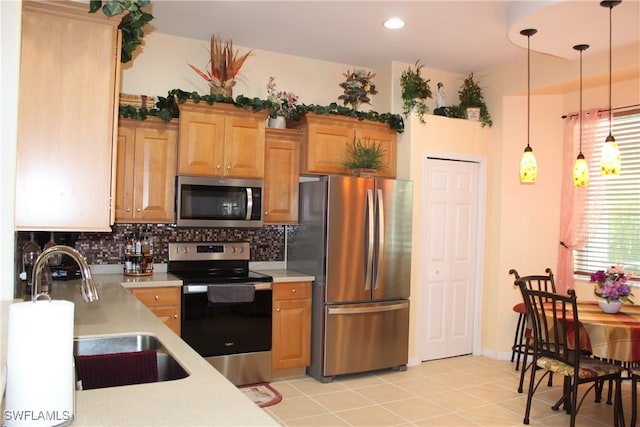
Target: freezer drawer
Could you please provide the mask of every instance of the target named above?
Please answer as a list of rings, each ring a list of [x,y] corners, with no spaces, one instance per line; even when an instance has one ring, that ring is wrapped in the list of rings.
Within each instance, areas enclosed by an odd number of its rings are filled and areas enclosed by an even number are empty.
[[[325,311],[326,332],[324,350],[324,376],[330,376],[368,371],[406,365],[408,360],[409,300],[400,300],[381,303],[369,303],[326,306]]]

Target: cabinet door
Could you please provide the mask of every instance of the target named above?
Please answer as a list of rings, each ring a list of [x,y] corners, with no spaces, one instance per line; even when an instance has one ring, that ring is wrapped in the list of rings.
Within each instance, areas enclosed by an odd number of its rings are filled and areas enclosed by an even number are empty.
[[[180,111],[180,122],[178,154],[178,175],[203,175],[208,176],[221,175],[224,163],[223,152],[225,125],[225,120],[224,116],[198,111],[190,111],[185,108]]]
[[[112,161],[115,149],[117,108],[116,99],[119,82],[119,19],[100,19],[87,13],[87,3],[61,2],[36,3],[24,1],[23,8],[16,170],[15,222],[17,230],[94,231],[110,231],[113,168]]]
[[[290,282],[288,283],[277,283],[273,286],[272,369],[283,369],[304,367],[310,365],[311,315],[311,282]]]
[[[383,163],[384,167],[376,172],[376,176],[391,178],[396,178],[397,139],[397,136],[395,132],[389,129],[384,125],[385,129],[363,127],[356,129],[356,137],[360,138],[362,141],[369,140],[377,144],[380,143],[382,148],[384,151]]]
[[[176,130],[167,128],[141,128],[136,130],[134,177],[134,217],[137,221],[150,222],[173,222],[174,186],[176,163],[176,156],[177,134]]]
[[[299,300],[287,300],[274,302],[273,326],[274,341],[272,347],[272,369],[283,369],[307,366],[310,364],[310,333],[311,311],[311,302],[308,298]]]
[[[225,122],[224,169],[224,175],[232,177],[255,178],[264,178],[264,172],[265,126],[264,120],[251,117],[226,117]]]
[[[265,165],[264,196],[264,223],[271,224],[297,224],[298,220],[299,164],[299,148],[301,132],[292,130],[266,129]]]
[[[178,335],[180,335],[180,311],[179,307],[155,307],[150,309],[154,314],[170,328]]]
[[[308,130],[308,138],[306,150],[306,159],[303,160],[303,164],[307,166],[302,168],[305,173],[340,174],[345,173],[344,163],[346,159],[346,145],[352,143],[354,136],[354,130],[350,127],[318,124],[311,124]]]
[[[135,139],[135,129],[127,127],[119,127],[118,130],[116,163],[116,186],[114,208],[115,206],[115,221],[130,221],[133,217],[134,167]]]

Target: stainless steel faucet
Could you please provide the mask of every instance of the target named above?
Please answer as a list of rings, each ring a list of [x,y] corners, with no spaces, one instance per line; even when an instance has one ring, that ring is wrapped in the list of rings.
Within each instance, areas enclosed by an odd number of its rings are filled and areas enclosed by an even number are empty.
[[[38,297],[38,285],[43,267],[50,256],[57,254],[64,254],[69,256],[79,265],[82,277],[81,290],[83,298],[85,302],[93,302],[98,300],[99,296],[88,264],[85,258],[75,249],[64,245],[55,245],[45,250],[38,256],[33,265],[32,284],[32,300],[36,301]]]

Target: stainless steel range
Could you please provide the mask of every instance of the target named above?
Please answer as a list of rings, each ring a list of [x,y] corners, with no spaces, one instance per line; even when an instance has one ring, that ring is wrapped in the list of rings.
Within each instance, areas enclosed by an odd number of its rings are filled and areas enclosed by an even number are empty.
[[[181,304],[181,338],[208,361],[235,385],[242,385],[270,381],[271,377],[272,298],[272,277],[249,270],[250,247],[248,242],[214,242],[184,243],[169,243],[169,259],[167,271],[183,280]]]

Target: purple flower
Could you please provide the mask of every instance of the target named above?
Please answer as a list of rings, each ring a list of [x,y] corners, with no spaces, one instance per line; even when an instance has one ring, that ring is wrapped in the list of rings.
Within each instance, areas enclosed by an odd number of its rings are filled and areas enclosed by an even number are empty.
[[[631,288],[627,283],[628,278],[624,275],[624,267],[620,265],[616,265],[608,268],[606,272],[602,270],[597,271],[590,276],[592,282],[596,283],[594,290],[595,295],[608,301],[618,300],[628,302],[633,304],[633,301],[628,297],[633,296]]]

